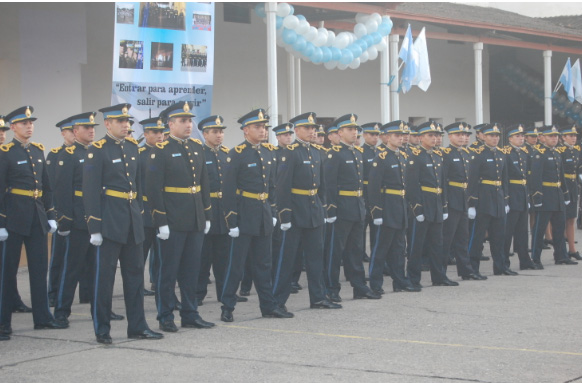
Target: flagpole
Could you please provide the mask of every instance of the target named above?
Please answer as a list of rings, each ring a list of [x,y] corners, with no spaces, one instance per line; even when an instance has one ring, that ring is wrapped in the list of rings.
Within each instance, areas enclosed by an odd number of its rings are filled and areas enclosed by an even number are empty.
[[[399,110],[399,95],[398,91],[399,87],[398,62],[399,55],[398,50],[399,34],[389,34],[389,45],[388,49],[390,49],[390,62],[391,78],[393,79],[391,85],[392,112],[391,115],[392,120],[396,120],[400,119]]]

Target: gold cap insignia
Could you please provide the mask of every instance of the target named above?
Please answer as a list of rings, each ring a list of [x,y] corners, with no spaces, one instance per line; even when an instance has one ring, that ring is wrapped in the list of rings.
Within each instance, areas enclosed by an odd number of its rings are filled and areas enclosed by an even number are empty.
[[[557,132],[557,129],[554,125],[551,130],[553,132]]]
[[[217,125],[221,125],[221,121],[220,116],[217,116],[216,121],[215,119],[215,124]]]
[[[89,117],[89,121],[90,123],[94,123],[95,119],[94,120],[94,116],[92,113]]]
[[[4,127],[5,125],[5,121],[2,119],[0,119],[0,127]]]
[[[314,124],[314,119],[311,113],[308,117],[308,122],[312,124],[313,122]]]
[[[459,129],[462,131],[465,130],[465,129],[462,123],[459,125]]]
[[[576,128],[577,127],[572,127],[571,131],[574,133],[577,133]]]
[[[403,122],[401,122],[399,126],[399,127],[402,131],[404,128],[405,127]]]
[[[494,125],[493,127],[493,131],[495,132],[499,132],[499,130],[497,126],[498,125]]]
[[[188,102],[184,102],[183,111],[187,113],[188,111],[189,113],[190,109]]]
[[[288,124],[285,129],[286,131],[290,131],[290,127]]]
[[[264,119],[264,115],[262,111],[259,111],[258,115],[258,119],[260,119],[260,120]]]
[[[537,134],[538,132],[537,128],[534,128],[533,133]]]
[[[350,118],[350,122],[353,123],[357,122],[356,121],[356,119],[354,115],[352,114]]]
[[[163,127],[163,123],[162,119],[158,119],[157,122],[157,126],[161,128]]]
[[[128,110],[127,106],[124,106],[122,109],[122,114],[124,115],[128,114]]]
[[[520,132],[523,132],[523,127],[520,125],[518,128],[519,133]]]
[[[432,130],[436,130],[436,128],[434,124],[432,122],[430,125],[430,129]]]
[[[30,117],[32,115],[31,111],[29,107],[27,107],[25,112],[25,116],[28,117]]]
[[[380,130],[380,126],[381,125],[377,124],[374,126],[374,130],[380,131],[378,130]]]

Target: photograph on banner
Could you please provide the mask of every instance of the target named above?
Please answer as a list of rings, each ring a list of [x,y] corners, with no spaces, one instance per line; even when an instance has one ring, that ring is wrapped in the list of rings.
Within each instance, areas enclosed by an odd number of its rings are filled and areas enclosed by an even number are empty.
[[[173,68],[173,48],[174,44],[170,43],[151,42],[151,64],[150,69],[155,70],[167,70],[171,71]]]
[[[143,69],[143,41],[122,40],[120,41],[119,62],[119,69]]]
[[[211,15],[206,13],[196,12],[193,13],[192,24],[192,29],[197,30],[207,31],[211,31]]]
[[[146,2],[144,3],[140,3],[139,27],[168,29],[181,30],[185,30],[185,22],[186,2]]]
[[[202,72],[206,71],[207,63],[207,47],[202,45],[198,45],[182,44],[181,71],[193,71]]]
[[[124,24],[134,24],[134,8],[135,10],[134,4],[130,3],[118,3],[116,8],[117,12],[117,18],[116,22]]]

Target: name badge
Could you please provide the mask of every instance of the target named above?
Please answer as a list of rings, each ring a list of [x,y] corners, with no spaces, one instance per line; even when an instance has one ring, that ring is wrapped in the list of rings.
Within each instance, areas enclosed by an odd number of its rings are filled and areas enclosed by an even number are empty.
[[[182,155],[181,153],[174,153],[173,152],[172,157],[178,157]]]
[[[397,164],[393,164],[395,165],[391,165],[391,168],[396,168],[400,166]]]
[[[303,161],[304,164],[311,164],[311,161]]]
[[[453,162],[458,162],[461,160],[459,158],[455,158],[454,157]]]
[[[250,167],[255,167],[258,165],[256,163],[252,163],[247,165],[250,169]]]
[[[494,159],[487,159],[487,162],[494,162]]]
[[[80,163],[84,163],[84,159],[80,159],[79,161]]]
[[[25,164],[28,162],[25,160],[23,161],[18,161],[17,163],[18,165]]]
[[[554,160],[554,158],[552,157],[548,157],[548,160]]]
[[[42,159],[38,159],[37,162],[40,162],[38,163],[42,162]]]
[[[512,161],[514,162],[512,163],[517,165],[518,163],[518,161]]]
[[[120,163],[121,161],[120,157],[119,159],[116,159],[112,160],[112,163]]]
[[[566,162],[571,162],[574,160],[570,159],[566,159]]]
[[[426,167],[433,167],[433,164],[426,164]]]
[[[350,164],[354,162],[353,160],[346,160],[346,163]]]
[[[371,162],[373,161],[373,158],[371,158],[366,161]]]
[[[207,166],[208,164],[212,164],[214,162],[210,161],[206,161]]]

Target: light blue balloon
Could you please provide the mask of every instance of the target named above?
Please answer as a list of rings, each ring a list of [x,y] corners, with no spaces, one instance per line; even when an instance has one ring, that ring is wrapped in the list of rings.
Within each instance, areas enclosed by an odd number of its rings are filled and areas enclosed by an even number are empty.
[[[305,38],[303,36],[299,35],[298,35],[296,40],[294,44],[293,45],[294,50],[300,52],[302,52],[305,48],[307,42]]]
[[[322,52],[322,62],[324,63],[329,62],[332,58],[332,53],[330,48],[325,46],[320,48]]]
[[[301,15],[296,15],[296,16],[300,21],[305,20],[306,20],[305,16]]]
[[[390,34],[392,27],[392,25],[384,22],[379,25],[377,32],[379,32],[382,36],[386,36]]]
[[[377,32],[373,32],[373,33],[369,35],[371,36],[373,40],[373,44],[371,45],[375,45],[381,42],[382,40],[382,36],[381,34]]]
[[[368,45],[365,40],[361,39],[359,39],[355,41],[354,44],[357,44],[362,50],[362,52],[368,49]]]
[[[302,53],[306,56],[310,58],[313,54],[315,49],[315,47],[311,42],[307,42],[305,47]]]
[[[374,38],[370,35],[366,35],[362,37],[361,40],[365,41],[368,47],[373,46],[374,44]]]
[[[331,47],[330,50],[332,55],[331,59],[335,61],[339,61],[340,60],[342,56],[342,52],[339,48],[335,47]]]
[[[285,43],[290,45],[294,44],[297,39],[297,33],[293,30],[288,29],[283,27],[282,38]]]
[[[276,29],[280,29],[283,25],[283,18],[278,16],[276,16]]]
[[[323,56],[322,49],[318,47],[315,47],[314,50],[313,54],[310,57],[313,63],[320,63],[322,60]]]
[[[353,55],[354,59],[355,58],[359,57],[362,53],[362,50],[359,45],[355,44],[352,44],[346,48],[351,51]]]
[[[258,16],[262,18],[264,18],[266,17],[265,8],[265,4],[263,3],[258,3],[255,8],[255,11]]]
[[[348,49],[343,49],[342,52],[342,56],[340,60],[341,63],[345,65],[348,65],[353,61],[354,57],[352,51]]]

